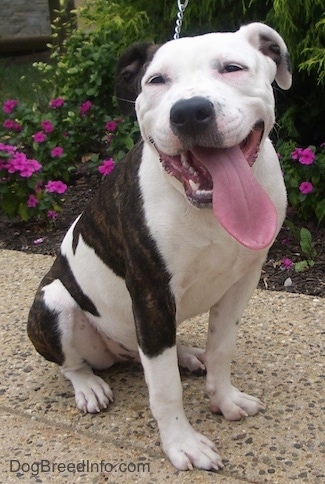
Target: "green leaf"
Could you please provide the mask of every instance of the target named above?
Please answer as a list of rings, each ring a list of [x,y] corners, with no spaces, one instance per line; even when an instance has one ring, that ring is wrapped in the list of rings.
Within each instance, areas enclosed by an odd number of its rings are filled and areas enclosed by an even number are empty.
[[[26,204],[27,203],[21,203],[19,204],[18,213],[19,215],[23,221],[27,221],[30,217],[28,208]]]
[[[294,267],[296,272],[302,272],[307,269],[308,269],[308,262],[305,260],[295,263]]]
[[[300,245],[303,252],[308,255],[311,253],[312,249],[312,236],[309,230],[303,227],[300,231]]]
[[[315,213],[319,224],[322,222],[325,216],[325,199],[324,199],[317,203],[317,204],[315,208]]]

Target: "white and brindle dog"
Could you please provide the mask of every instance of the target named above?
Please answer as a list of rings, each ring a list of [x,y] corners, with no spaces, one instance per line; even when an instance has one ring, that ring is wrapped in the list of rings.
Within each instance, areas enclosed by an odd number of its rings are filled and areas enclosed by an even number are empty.
[[[107,407],[113,396],[110,386],[91,370],[107,368],[119,361],[141,360],[150,395],[150,406],[159,428],[164,451],[177,469],[219,469],[223,464],[213,443],[193,429],[184,413],[179,365],[193,371],[206,371],[206,385],[212,412],[221,412],[229,421],[255,414],[265,406],[259,399],[242,392],[231,384],[230,365],[235,348],[238,323],[258,282],[266,255],[283,222],[286,209],[286,194],[278,158],[268,136],[274,124],[274,99],[272,85],[274,79],[283,90],[290,88],[291,78],[287,49],[280,35],[264,24],[252,23],[233,33],[214,33],[171,41],[161,46],[142,43],[130,47],[119,60],[117,94],[124,109],[134,101],[143,139],[106,179],[96,196],[66,234],[59,253],[52,267],[41,283],[29,314],[28,334],[39,353],[49,360],[58,363],[74,388],[77,407],[86,412],[97,412]],[[205,351],[176,344],[176,327],[183,321],[209,310],[209,326]]]

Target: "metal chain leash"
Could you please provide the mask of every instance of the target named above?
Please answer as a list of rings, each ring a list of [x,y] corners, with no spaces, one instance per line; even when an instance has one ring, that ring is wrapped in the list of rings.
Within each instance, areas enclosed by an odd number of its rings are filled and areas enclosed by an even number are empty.
[[[182,4],[181,0],[178,0],[178,11],[179,9],[177,16],[175,30],[174,36],[174,40],[179,39],[180,34],[182,26],[184,14],[184,12],[188,4],[189,0],[185,0]]]

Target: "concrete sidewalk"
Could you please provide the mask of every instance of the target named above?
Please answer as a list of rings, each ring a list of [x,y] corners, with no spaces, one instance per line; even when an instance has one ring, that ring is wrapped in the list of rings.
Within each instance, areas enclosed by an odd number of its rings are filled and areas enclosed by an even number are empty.
[[[257,291],[245,313],[241,326],[237,352],[233,366],[233,381],[242,389],[260,397],[267,405],[266,411],[239,422],[229,422],[209,412],[204,378],[183,374],[184,402],[186,414],[196,429],[216,442],[225,464],[224,470],[217,474],[201,471],[177,472],[163,455],[156,426],[148,407],[148,397],[141,366],[117,366],[103,373],[114,393],[115,401],[106,411],[95,415],[83,414],[76,409],[71,384],[65,380],[56,366],[46,361],[36,353],[26,335],[26,318],[38,283],[51,264],[53,258],[2,250],[0,254],[1,279],[0,298],[1,325],[0,454],[0,481],[8,483],[24,480],[33,482],[132,483],[177,483],[288,483],[292,481],[315,483],[325,483],[325,411],[324,350],[325,328],[324,323],[325,299],[276,292]],[[206,314],[182,326],[180,333],[181,339],[191,345],[204,346],[207,318]]]

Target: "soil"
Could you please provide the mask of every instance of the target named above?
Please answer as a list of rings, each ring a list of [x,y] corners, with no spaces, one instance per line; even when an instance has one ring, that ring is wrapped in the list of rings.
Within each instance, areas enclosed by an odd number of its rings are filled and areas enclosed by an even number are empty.
[[[285,257],[295,262],[299,262],[308,258],[302,251],[298,240],[294,238],[289,228],[283,227],[268,255],[267,259],[264,265],[259,285],[261,289],[293,292],[311,295],[317,297],[325,297],[325,229],[317,226],[295,221],[296,229],[305,226],[311,232],[314,247],[317,253],[313,266],[302,272],[296,272],[294,267],[284,268],[282,262]],[[66,193],[62,212],[51,227],[34,221],[25,223],[17,220],[10,220],[0,213],[0,248],[5,249],[19,250],[27,253],[55,255],[68,228],[75,218],[83,209],[87,202],[92,198],[100,183],[100,178],[96,176],[83,176],[73,182]]]

